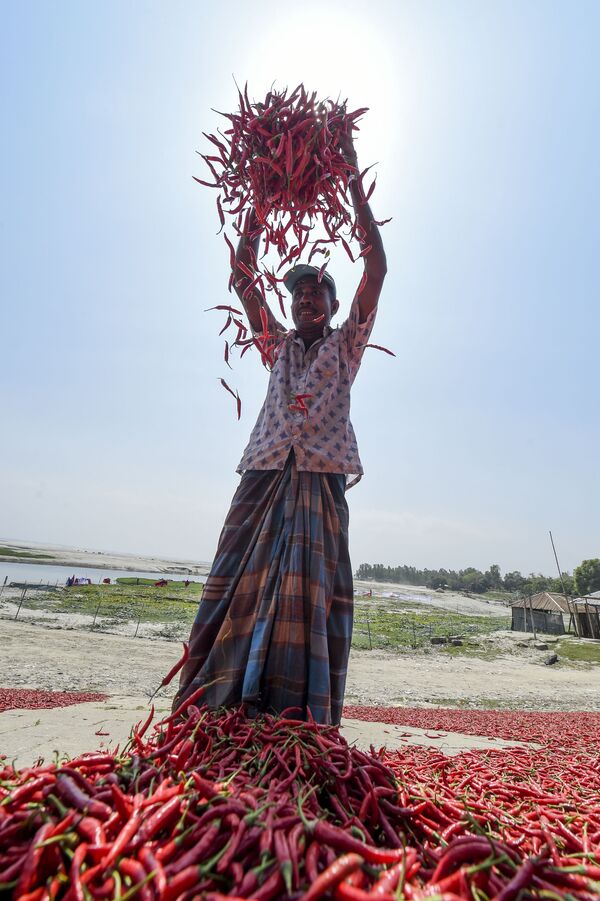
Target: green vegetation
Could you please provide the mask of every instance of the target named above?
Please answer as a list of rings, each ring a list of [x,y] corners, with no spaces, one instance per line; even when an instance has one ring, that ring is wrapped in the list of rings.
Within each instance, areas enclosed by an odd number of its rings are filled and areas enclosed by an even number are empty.
[[[559,661],[562,659],[591,664],[600,664],[600,642],[595,642],[583,640],[576,640],[563,638],[552,649],[559,657]]]
[[[128,578],[111,585],[74,586],[63,591],[26,596],[23,605],[33,609],[42,609],[58,613],[87,615],[113,619],[115,623],[126,621],[156,622],[191,625],[195,616],[203,585],[197,582],[191,582],[186,589],[184,582],[171,581],[164,587],[154,587],[153,580],[140,580],[140,585],[135,578]]]
[[[481,616],[458,614],[425,605],[416,612],[413,607],[408,609],[356,608],[352,647],[369,648],[369,632],[371,646],[376,649],[388,649],[400,652],[416,648],[432,647],[431,639],[437,637],[461,636],[466,643],[469,637],[488,634],[494,631],[510,628],[510,618],[505,616]],[[453,653],[470,653],[473,649],[468,643],[460,647],[451,646]],[[482,649],[476,656],[485,656],[487,651]],[[443,644],[444,650],[449,647]]]
[[[506,650],[492,643],[485,646],[476,641],[465,639],[462,645],[456,646],[449,644],[440,647],[441,652],[453,657],[462,656],[476,658],[483,660],[492,660],[498,657],[506,654]],[[507,628],[506,625],[501,628]]]
[[[164,578],[161,574],[157,574],[154,578],[132,577],[119,577],[115,580],[118,585],[129,586],[155,586],[156,582],[160,581]],[[177,591],[180,587],[185,588],[184,582],[179,580],[168,580],[168,586],[173,586]],[[197,583],[190,582],[190,586]]]
[[[164,587],[155,587],[153,580],[133,577],[120,577],[116,584],[79,586],[52,592],[44,591],[25,595],[23,607],[59,614],[79,614],[98,618],[98,628],[112,628],[126,622],[165,624],[161,633],[165,637],[179,637],[179,629],[188,630],[194,620],[203,587],[200,582],[190,582],[186,589],[184,581],[171,581]],[[428,605],[416,605],[410,602],[377,598],[377,607],[358,602],[356,606],[353,645],[357,648],[372,648],[395,650],[401,652],[416,648],[431,649],[431,637],[461,635],[465,643],[464,648],[457,648],[450,652],[473,653],[468,638],[511,627],[508,616],[481,616],[457,614]],[[486,655],[487,649],[483,648],[481,654]]]
[[[498,599],[510,599],[514,594],[527,595],[544,591],[563,592],[563,582],[567,593],[572,594],[574,590],[574,577],[564,572],[562,580],[532,573],[525,577],[518,571],[507,573],[503,578],[498,564],[492,564],[487,571],[483,572],[473,567],[468,567],[459,571],[442,569],[418,569],[414,566],[402,565],[393,567],[380,564],[361,564],[355,574],[358,579],[423,586],[433,589],[446,588],[454,591],[491,596],[492,591]],[[598,561],[584,561],[584,563],[598,563],[598,571],[594,578],[600,579],[600,560]]]
[[[600,590],[600,559],[594,558],[585,560],[574,570],[574,578],[576,590],[578,595],[589,595],[596,591]]]
[[[6,546],[0,546],[0,556],[6,556],[18,559],[46,559],[50,560],[54,559],[53,555],[32,552]]]

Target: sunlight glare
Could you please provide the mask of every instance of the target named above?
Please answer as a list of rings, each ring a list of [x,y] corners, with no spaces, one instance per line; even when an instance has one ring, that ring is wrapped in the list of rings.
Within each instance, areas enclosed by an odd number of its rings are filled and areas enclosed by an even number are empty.
[[[396,102],[394,97],[392,49],[385,33],[366,22],[364,18],[346,12],[344,16],[315,7],[313,15],[304,8],[301,21],[296,12],[285,15],[264,32],[263,40],[253,45],[237,80],[247,80],[252,97],[264,96],[273,83],[276,89],[293,88],[302,81],[309,92],[316,91],[319,98],[348,99],[350,109],[366,106],[369,110],[364,140],[360,137],[361,158],[371,157],[382,140],[391,139],[388,111]],[[316,35],[332,36],[323,40]]]

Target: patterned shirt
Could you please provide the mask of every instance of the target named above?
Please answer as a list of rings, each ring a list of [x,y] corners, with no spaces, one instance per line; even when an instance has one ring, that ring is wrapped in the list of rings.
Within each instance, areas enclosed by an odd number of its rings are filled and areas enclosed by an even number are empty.
[[[360,323],[358,302],[355,297],[348,318],[338,329],[325,328],[323,336],[307,349],[295,330],[288,331],[270,316],[269,331],[281,334],[283,340],[271,373],[265,400],[237,470],[282,470],[292,448],[299,471],[338,473],[357,476],[356,482],[363,473],[355,435],[350,419],[350,390],[359,368],[366,343],[372,330],[376,312],[376,307],[364,323]],[[297,401],[297,395],[311,395],[302,401]],[[290,405],[302,407],[303,403],[307,409],[290,409]]]

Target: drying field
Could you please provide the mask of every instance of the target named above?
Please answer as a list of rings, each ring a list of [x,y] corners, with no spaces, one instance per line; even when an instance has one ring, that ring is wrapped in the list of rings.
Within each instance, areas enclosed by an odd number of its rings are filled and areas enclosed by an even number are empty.
[[[220,901],[224,898],[365,901],[370,898],[499,901],[535,899],[587,901],[600,897],[600,683],[596,644],[563,639],[535,649],[530,637],[507,632],[501,611],[455,610],[409,598],[380,598],[376,609],[360,601],[358,621],[369,609],[372,650],[352,648],[343,731],[268,717],[248,721],[240,710],[212,714],[196,702],[177,723],[166,720],[173,685],[158,694],[156,722],[140,725],[149,713],[148,698],[181,652],[179,645],[154,631],[140,637],[139,608],[108,611],[119,623],[92,629],[92,595],[75,613],[32,603],[23,619],[13,620],[18,597],[3,598],[0,670],[0,737],[9,752],[20,729],[28,744],[28,764],[5,763],[0,775],[0,893],[30,901],[113,899],[151,901]],[[195,608],[196,597],[159,598],[146,628],[181,627],[161,614],[166,602]],[[44,751],[41,730],[52,720],[53,733],[45,764],[34,765],[35,753]],[[68,760],[61,750],[77,737],[77,721],[88,721]],[[436,631],[461,643],[430,645]],[[560,660],[552,667],[543,663],[552,650]],[[129,603],[154,604],[145,596]],[[128,741],[130,725],[141,722]],[[75,603],[64,594],[59,603]]]
[[[208,712],[197,695],[176,719],[139,722],[124,749],[106,749],[19,770],[7,764],[0,772],[0,890],[16,899],[100,898],[222,901],[225,897],[263,901],[280,898],[304,899],[333,898],[354,901],[436,898],[440,901],[537,898],[591,901],[600,893],[599,714],[547,714],[389,708],[353,708],[347,714],[407,727],[417,724],[438,732],[458,728],[480,735],[522,738],[521,747],[468,752],[452,757],[423,746],[366,753],[348,744],[336,728],[297,722],[292,717],[247,719],[241,710]]]

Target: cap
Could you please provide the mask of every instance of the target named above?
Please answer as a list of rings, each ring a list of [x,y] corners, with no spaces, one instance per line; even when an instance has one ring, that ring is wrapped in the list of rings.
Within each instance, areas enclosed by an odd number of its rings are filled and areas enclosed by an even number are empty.
[[[320,269],[313,266],[305,264],[298,264],[287,272],[283,280],[286,289],[291,293],[293,293],[294,288],[299,279],[307,276],[311,276],[318,279]],[[336,287],[335,282],[331,275],[325,270],[322,276],[322,281],[326,283],[331,290],[332,294],[332,300],[336,298]]]

